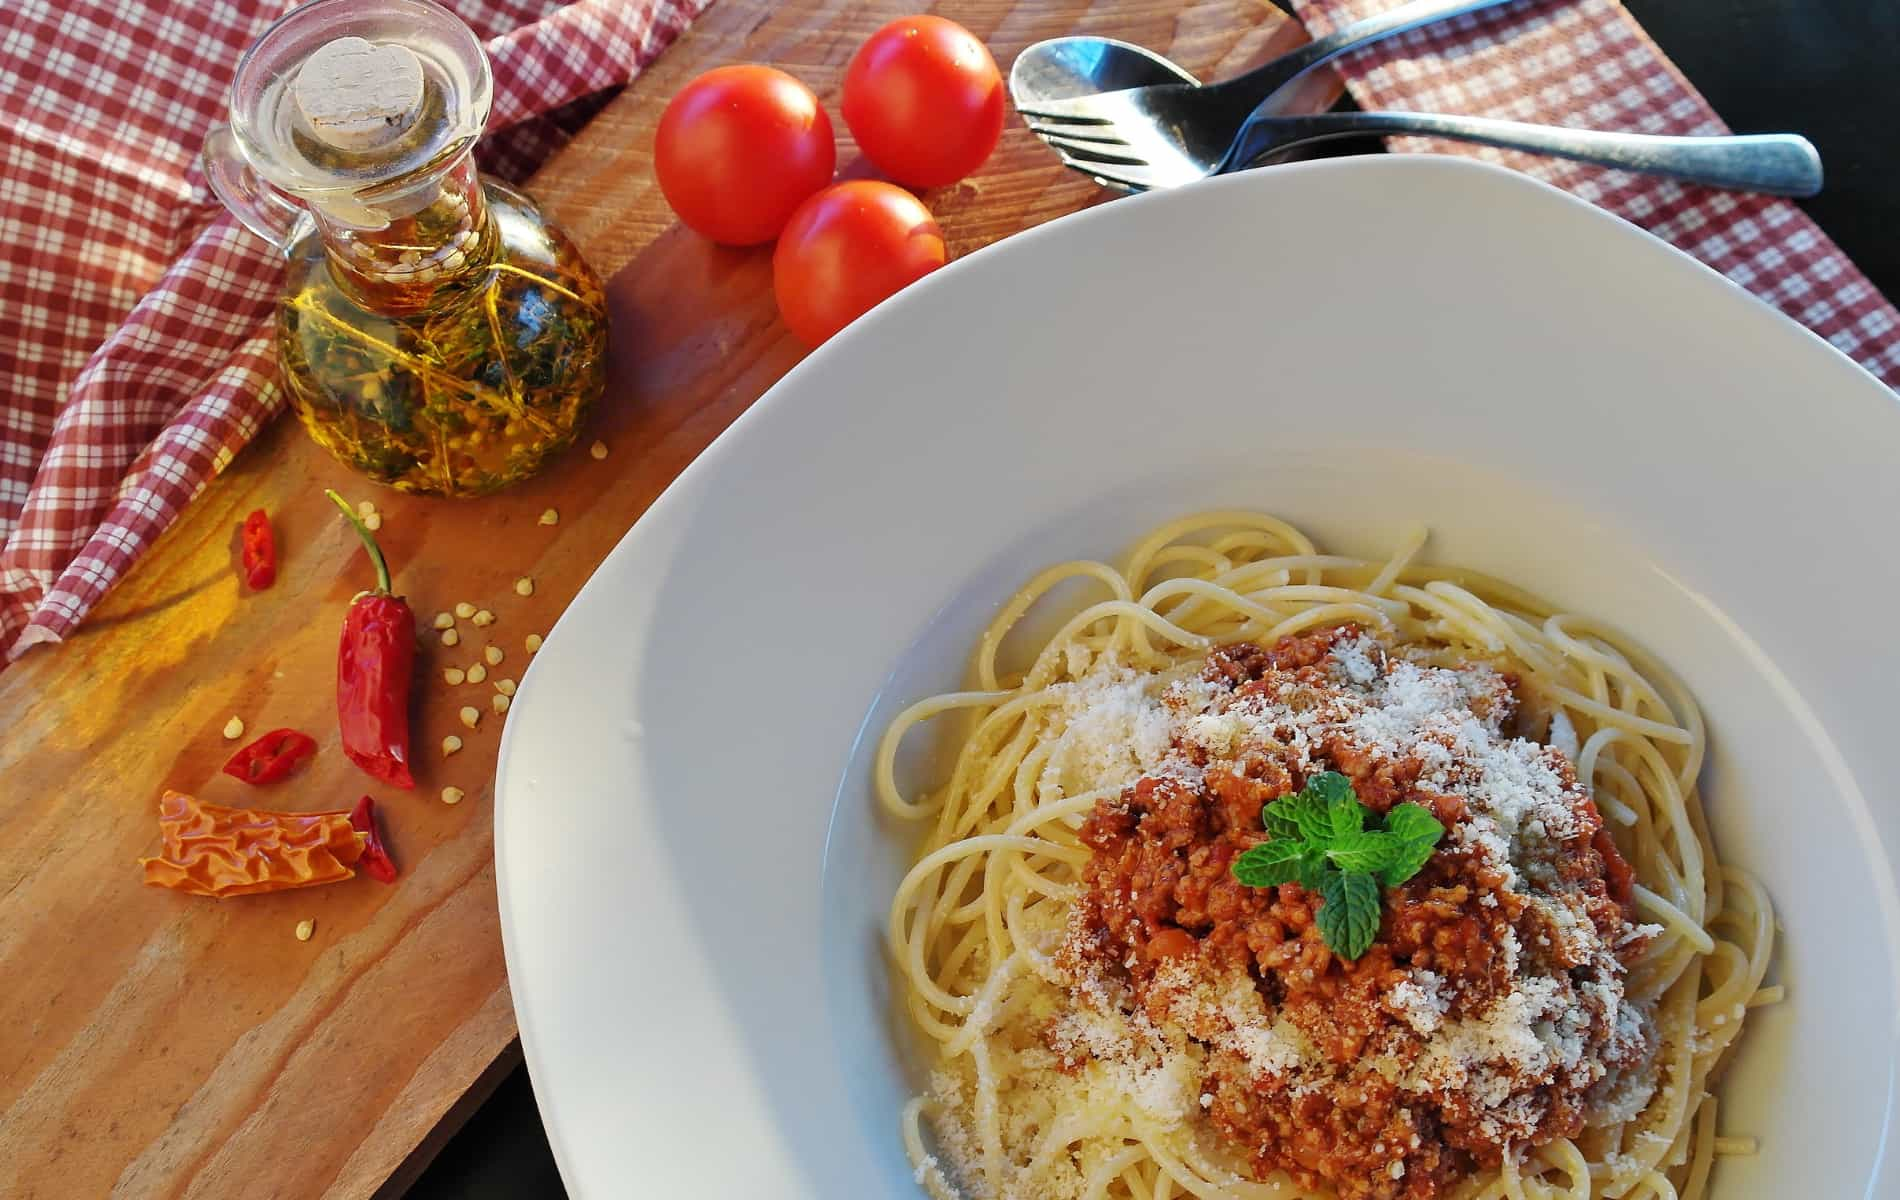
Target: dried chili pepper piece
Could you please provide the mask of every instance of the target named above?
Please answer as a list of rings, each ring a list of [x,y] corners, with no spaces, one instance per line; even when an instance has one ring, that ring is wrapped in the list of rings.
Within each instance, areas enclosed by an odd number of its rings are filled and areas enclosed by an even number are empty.
[[[358,864],[366,874],[386,884],[392,883],[397,879],[398,871],[381,838],[375,816],[373,799],[365,794],[348,816],[351,826],[365,838],[364,849]]]
[[[377,589],[357,596],[346,615],[339,647],[337,686],[338,714],[343,750],[350,760],[374,778],[404,789],[415,787],[409,764],[409,700],[416,647],[414,615],[404,600],[391,594],[391,575],[377,541],[346,501],[334,491],[326,491],[362,539],[377,574]]]
[[[223,773],[250,784],[259,785],[276,782],[285,778],[302,762],[315,754],[318,746],[314,739],[296,730],[284,728],[266,733],[235,753],[222,768]]]
[[[160,802],[161,852],[139,860],[146,883],[192,894],[221,898],[321,885],[353,878],[352,866],[362,858],[369,840],[352,826],[348,812],[289,813],[233,808],[203,803],[191,796],[167,791]]]
[[[253,590],[264,590],[273,585],[276,574],[276,550],[273,531],[265,510],[259,509],[252,511],[244,520],[241,531],[242,566],[246,580]]]

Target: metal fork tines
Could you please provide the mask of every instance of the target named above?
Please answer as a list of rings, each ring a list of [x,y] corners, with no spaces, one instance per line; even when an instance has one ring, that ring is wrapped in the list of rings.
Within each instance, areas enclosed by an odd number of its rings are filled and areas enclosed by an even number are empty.
[[[1138,191],[1182,186],[1206,175],[1208,170],[1163,138],[1143,139],[1140,146],[1129,143],[1111,126],[1053,126],[1034,120],[1029,125],[1072,168],[1098,174],[1115,185]]]
[[[1056,151],[1066,166],[1094,175],[1106,183],[1138,192],[1181,186],[1208,175],[1207,168],[1164,138],[1143,139],[1139,148],[1121,135],[1126,126],[1105,122],[1057,122],[1041,116],[1027,120],[1027,126]]]

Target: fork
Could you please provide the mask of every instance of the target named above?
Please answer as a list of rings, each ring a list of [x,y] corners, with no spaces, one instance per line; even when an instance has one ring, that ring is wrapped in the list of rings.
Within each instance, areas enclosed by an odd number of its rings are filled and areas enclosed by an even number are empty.
[[[1040,100],[1019,110],[1032,130],[1045,137],[1066,136],[1083,141],[1103,141],[1132,148],[1129,162],[1153,165],[1175,163],[1175,175],[1195,178],[1227,166],[1226,158],[1250,115],[1259,107],[1272,114],[1294,100],[1295,89],[1285,86],[1316,67],[1350,51],[1427,24],[1513,2],[1518,0],[1418,0],[1351,24],[1232,79],[1208,85],[1161,84],[1063,99]]]
[[[1066,134],[1040,134],[1069,165],[1110,185],[1137,191],[1176,187],[1226,170],[1271,162],[1297,148],[1345,137],[1402,134],[1434,136],[1554,156],[1724,188],[1798,197],[1812,196],[1822,190],[1823,172],[1818,152],[1806,138],[1790,134],[1684,137],[1587,130],[1474,117],[1404,112],[1366,112],[1251,117],[1230,149],[1198,163],[1176,154],[1145,162],[1138,148],[1088,125]]]

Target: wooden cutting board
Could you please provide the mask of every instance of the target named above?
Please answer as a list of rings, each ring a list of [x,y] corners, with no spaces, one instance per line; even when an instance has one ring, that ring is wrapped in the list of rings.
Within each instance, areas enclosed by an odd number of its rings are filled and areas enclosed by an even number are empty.
[[[0,1197],[276,1197],[397,1195],[518,1056],[496,911],[491,815],[494,760],[502,721],[490,712],[493,679],[521,677],[529,632],[545,632],[598,562],[681,469],[802,355],[775,319],[767,249],[721,250],[674,224],[648,169],[653,131],[666,99],[693,74],[731,61],[771,62],[808,81],[836,115],[836,87],[853,48],[907,5],[722,0],[531,183],[610,283],[614,356],[608,393],[582,443],[603,440],[606,459],[578,450],[534,482],[480,502],[431,501],[380,490],[337,467],[286,417],[240,453],[64,646],[35,651],[0,678]],[[392,887],[359,877],[341,885],[221,902],[142,887],[135,859],[156,849],[156,801],[167,787],[217,801],[309,810],[346,807],[367,790],[377,797],[403,877]],[[425,628],[415,718],[418,789],[410,795],[379,787],[345,762],[335,742],[334,661],[342,613],[372,576],[354,539],[320,493],[325,486],[381,507],[383,544],[421,623],[465,600],[498,615],[486,630],[462,620],[452,651]],[[1156,48],[1204,77],[1231,72],[1305,37],[1264,0],[1131,0],[1106,4],[969,0],[940,7],[986,40],[1004,70],[1026,43],[1073,32],[1112,35]],[[972,179],[927,196],[957,255],[1105,198],[1012,121],[994,158]],[[296,780],[260,795],[217,773],[234,746],[221,732],[234,715],[254,734],[288,725],[319,737],[319,759]],[[274,516],[283,564],[276,587],[256,596],[242,591],[232,565],[242,515],[261,506]],[[505,653],[487,683],[450,688],[442,669],[472,664],[490,641]],[[842,173],[867,173],[839,120]],[[965,347],[918,345],[919,365]],[[465,703],[484,713],[474,733],[456,721]],[[445,760],[437,747],[453,731],[467,748]],[[467,793],[456,807],[438,798],[450,784]],[[531,598],[514,594],[519,576],[535,580]],[[307,943],[292,932],[306,918],[316,923]]]

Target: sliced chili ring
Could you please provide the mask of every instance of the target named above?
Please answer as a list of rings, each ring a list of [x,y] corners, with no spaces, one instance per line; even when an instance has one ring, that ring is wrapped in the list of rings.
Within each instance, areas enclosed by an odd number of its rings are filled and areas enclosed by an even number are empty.
[[[264,510],[258,509],[248,514],[243,523],[241,531],[242,564],[247,582],[253,590],[265,590],[274,583],[276,572],[276,551],[272,527]]]
[[[286,778],[301,762],[315,754],[318,744],[309,736],[293,729],[283,728],[264,734],[235,753],[222,768],[223,772],[247,783],[257,785],[272,783]]]

